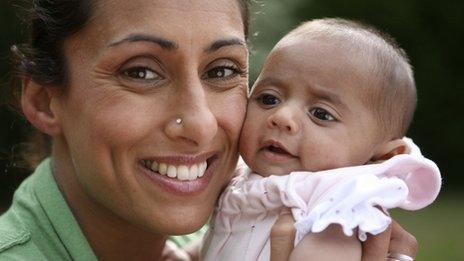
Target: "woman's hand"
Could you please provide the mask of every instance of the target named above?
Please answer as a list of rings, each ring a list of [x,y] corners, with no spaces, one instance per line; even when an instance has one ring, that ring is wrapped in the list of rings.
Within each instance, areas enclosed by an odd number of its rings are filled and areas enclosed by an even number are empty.
[[[418,248],[418,243],[414,236],[406,231],[397,223],[393,221],[389,228],[381,234],[374,236],[369,236],[367,240],[362,245],[362,261],[385,261],[387,257],[388,253],[397,253],[407,255],[413,258],[416,256]],[[288,260],[289,257],[293,249],[293,244],[295,236],[294,221],[290,213],[280,216],[271,230],[271,260],[274,261]]]
[[[190,261],[192,260],[187,252],[180,248],[174,243],[168,240],[167,240],[163,251],[162,254],[161,260],[166,261]]]
[[[271,243],[270,261],[287,261],[294,247],[295,230],[294,225],[294,219],[290,213],[286,213],[280,215],[280,216],[272,228],[270,237]]]

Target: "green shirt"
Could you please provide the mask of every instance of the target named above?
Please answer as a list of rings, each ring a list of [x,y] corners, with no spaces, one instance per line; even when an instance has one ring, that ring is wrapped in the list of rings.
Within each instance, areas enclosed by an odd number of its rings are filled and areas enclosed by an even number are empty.
[[[50,159],[45,159],[37,168],[33,174],[24,181],[15,193],[12,204],[8,211],[0,217],[0,260],[97,260],[91,248],[58,188],[53,176]],[[170,239],[180,246],[185,244],[202,233],[203,230],[188,236],[174,237]]]

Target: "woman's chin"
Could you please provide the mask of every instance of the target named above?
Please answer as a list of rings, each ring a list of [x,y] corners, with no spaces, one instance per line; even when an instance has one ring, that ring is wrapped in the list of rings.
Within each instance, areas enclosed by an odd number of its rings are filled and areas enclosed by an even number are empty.
[[[201,211],[188,212],[183,215],[173,214],[175,215],[167,215],[163,218],[163,222],[156,222],[156,224],[152,224],[152,230],[160,234],[167,235],[183,235],[192,233],[202,228],[207,222],[210,216],[211,210],[206,210],[199,212]]]

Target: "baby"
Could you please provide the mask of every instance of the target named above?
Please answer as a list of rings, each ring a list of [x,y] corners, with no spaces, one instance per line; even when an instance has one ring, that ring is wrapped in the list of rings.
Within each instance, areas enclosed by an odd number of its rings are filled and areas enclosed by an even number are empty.
[[[211,229],[206,237],[203,255],[205,260],[269,260],[269,235],[271,227],[283,210],[290,209],[296,221],[295,246],[303,239],[310,256],[294,251],[292,259],[299,260],[361,260],[361,240],[365,240],[366,233],[379,234],[387,228],[392,220],[375,206],[387,209],[397,207],[412,210],[424,207],[435,199],[441,186],[440,174],[435,164],[423,157],[413,143],[403,138],[412,119],[416,103],[416,91],[412,71],[405,53],[391,39],[370,27],[344,19],[321,19],[307,22],[292,31],[279,41],[267,58],[261,73],[252,89],[240,143],[240,153],[247,166],[242,167],[223,194],[212,220]],[[334,246],[314,243],[325,238],[339,242]],[[358,238],[352,234],[356,230]]]

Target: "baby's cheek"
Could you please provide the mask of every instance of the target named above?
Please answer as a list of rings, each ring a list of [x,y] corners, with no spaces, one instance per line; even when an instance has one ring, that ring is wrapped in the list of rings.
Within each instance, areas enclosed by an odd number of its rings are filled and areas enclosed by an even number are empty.
[[[309,171],[319,171],[341,167],[348,166],[348,160],[345,155],[347,154],[339,149],[325,148],[322,146],[320,146],[319,149],[316,147],[312,147],[315,149],[309,149],[304,151],[300,157],[302,162],[303,168]]]

